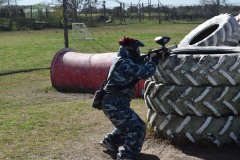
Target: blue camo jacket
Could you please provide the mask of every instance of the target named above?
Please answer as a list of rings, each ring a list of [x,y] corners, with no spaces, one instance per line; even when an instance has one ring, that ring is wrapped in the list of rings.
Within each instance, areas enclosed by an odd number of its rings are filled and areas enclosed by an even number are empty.
[[[130,53],[124,47],[120,46],[119,51],[116,58],[114,59],[109,71],[108,78],[109,79],[106,84],[104,88],[107,91],[114,94],[115,93],[121,93],[127,95],[131,98],[133,98],[135,94],[135,87],[134,85],[124,89],[120,90],[112,90],[111,88],[113,87],[124,86],[136,79],[146,79],[154,75],[156,71],[156,67],[154,63],[154,62],[151,61],[140,64],[135,63]]]

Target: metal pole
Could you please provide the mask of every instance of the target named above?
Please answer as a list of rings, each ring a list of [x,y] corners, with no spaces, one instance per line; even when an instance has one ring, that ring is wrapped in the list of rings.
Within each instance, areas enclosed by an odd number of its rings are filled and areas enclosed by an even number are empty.
[[[160,8],[160,4],[158,2],[158,21],[160,25],[161,23],[161,19]]]
[[[125,24],[125,3],[123,3],[123,18]]]
[[[102,4],[104,12],[104,23],[106,19],[105,20],[106,16],[106,3],[107,2],[103,1],[103,4]]]
[[[120,24],[122,24],[122,3],[120,3]]]
[[[64,26],[64,40],[65,48],[69,48],[68,37],[68,25],[67,10],[67,4],[68,4],[67,0],[63,0],[63,12]]]
[[[33,15],[32,17],[33,13],[32,15],[33,11],[32,5],[30,6],[31,14],[31,19],[33,19]]]

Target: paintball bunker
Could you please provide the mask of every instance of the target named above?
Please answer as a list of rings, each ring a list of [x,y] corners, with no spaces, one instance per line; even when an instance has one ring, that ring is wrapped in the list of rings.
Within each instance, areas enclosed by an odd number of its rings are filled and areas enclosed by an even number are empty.
[[[154,129],[155,133],[161,137],[169,140],[175,144],[181,144],[192,143],[206,146],[214,145],[220,147],[226,145],[236,145],[240,146],[240,92],[240,14],[235,17],[229,14],[221,14],[206,21],[198,26],[194,29],[180,41],[177,49],[172,50],[171,55],[164,61],[160,61],[158,65],[156,75],[151,79],[146,80],[145,86],[144,100],[148,107],[147,119],[150,127]]]
[[[73,50],[68,48],[64,48],[56,53],[52,61],[51,66],[51,78],[52,86],[56,89],[60,91],[74,91],[72,92],[81,91],[88,91],[93,92],[100,88],[103,81],[105,80],[111,65],[112,61],[116,56],[117,52],[108,53],[94,54],[78,53]],[[135,97],[142,97],[143,95],[144,82],[143,80],[136,84]]]

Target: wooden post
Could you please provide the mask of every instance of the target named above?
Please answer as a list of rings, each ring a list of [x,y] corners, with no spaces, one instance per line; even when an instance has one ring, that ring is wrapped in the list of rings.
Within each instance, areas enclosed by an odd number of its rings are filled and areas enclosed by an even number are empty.
[[[120,15],[119,13],[120,19],[120,24],[122,24],[122,19],[123,21],[122,16],[122,3],[120,3]]]
[[[144,23],[144,17],[145,19],[144,10],[144,4],[142,2],[142,10],[141,8],[142,12],[142,23]]]
[[[151,0],[149,0],[149,20],[151,20],[152,14],[152,7]]]
[[[161,19],[160,8],[160,4],[158,2],[158,19],[160,25],[161,23]]]
[[[141,4],[137,5],[139,6],[139,22],[141,22],[141,13],[142,15],[141,11],[142,12],[141,8]]]
[[[131,1],[131,3],[130,14],[131,16],[132,14],[133,10],[132,6],[133,8],[132,3]]]
[[[46,6],[45,13],[46,18],[48,18],[48,8]]]
[[[90,15],[91,18],[91,22],[93,18],[93,16],[92,7],[90,3],[90,11],[91,17]]]
[[[69,48],[68,37],[68,24],[67,9],[67,2],[68,4],[67,0],[63,0],[63,12],[64,26],[64,40],[65,48]]]
[[[123,3],[123,20],[125,24],[125,3]]]
[[[105,20],[106,16],[106,2],[104,0],[102,6],[103,6],[104,16],[103,14],[104,18],[104,22],[106,22],[106,18]]]
[[[31,20],[33,17],[33,8],[31,4],[30,8],[31,12],[30,10],[31,14],[30,12],[31,16]]]

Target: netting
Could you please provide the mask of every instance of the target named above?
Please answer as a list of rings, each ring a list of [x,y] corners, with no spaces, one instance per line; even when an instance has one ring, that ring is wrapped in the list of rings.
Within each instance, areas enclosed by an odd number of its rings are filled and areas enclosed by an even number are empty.
[[[84,40],[93,39],[92,34],[88,31],[87,26],[83,23],[72,23],[72,35],[73,39],[79,39]]]

